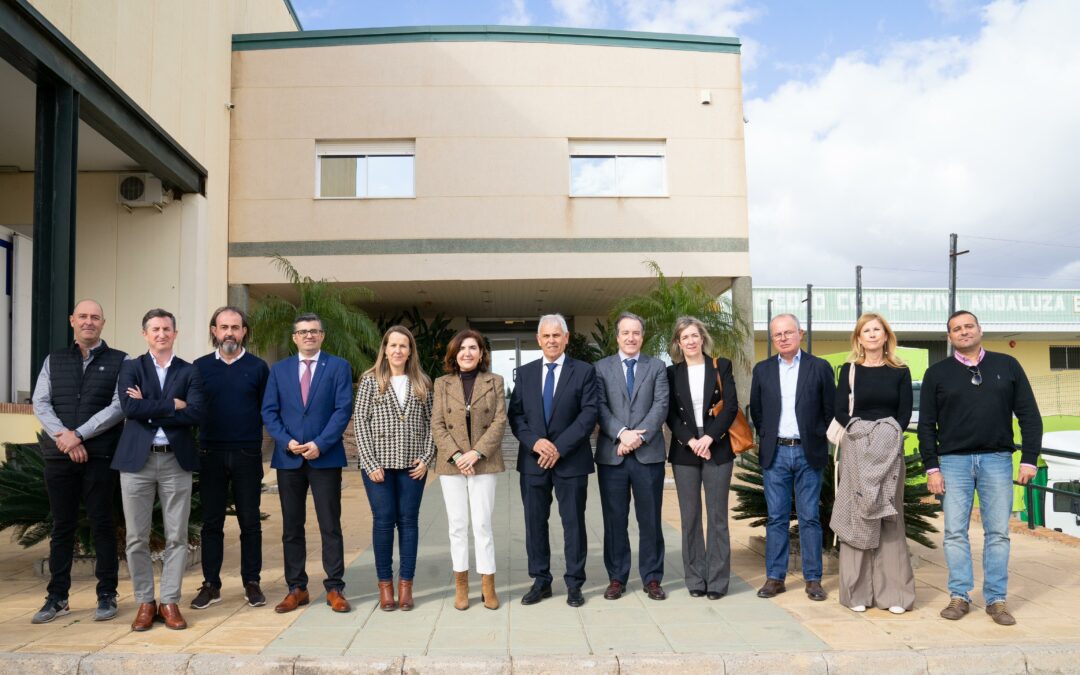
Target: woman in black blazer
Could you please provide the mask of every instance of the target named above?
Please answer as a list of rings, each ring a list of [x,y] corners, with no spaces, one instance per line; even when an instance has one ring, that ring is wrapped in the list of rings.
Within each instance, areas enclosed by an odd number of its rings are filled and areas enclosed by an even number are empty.
[[[691,596],[717,600],[728,592],[731,560],[727,511],[729,490],[734,460],[728,432],[738,409],[736,389],[730,360],[721,357],[711,358],[712,341],[704,324],[694,317],[681,317],[676,323],[669,349],[674,364],[668,368],[670,400],[667,424],[671,432],[669,460],[672,464],[680,510],[685,581]],[[703,485],[708,516],[707,537],[703,535],[701,494]],[[716,405],[722,401],[722,408],[716,412]]]

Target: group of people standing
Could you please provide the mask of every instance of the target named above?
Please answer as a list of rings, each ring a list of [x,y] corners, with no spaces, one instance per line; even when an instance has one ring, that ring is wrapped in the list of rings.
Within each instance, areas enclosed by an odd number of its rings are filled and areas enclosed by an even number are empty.
[[[661,517],[666,461],[672,464],[680,515],[685,584],[691,596],[718,600],[728,592],[731,564],[727,509],[734,457],[729,431],[739,409],[731,361],[716,355],[705,323],[691,316],[678,319],[668,343],[672,366],[642,352],[646,327],[643,318],[624,312],[615,323],[618,353],[591,365],[566,355],[570,332],[561,314],[541,316],[536,335],[543,357],[518,368],[509,403],[502,377],[490,372],[491,355],[484,337],[472,328],[459,331],[447,346],[443,375],[432,382],[422,369],[415,339],[404,325],[386,330],[372,367],[362,375],[354,395],[350,364],[321,350],[326,329],[314,313],[295,317],[292,334],[298,353],[271,366],[245,350],[250,330],[243,310],[227,306],[214,311],[209,328],[214,351],[190,364],[175,356],[176,317],[160,308],[146,313],[141,326],[148,353],[131,359],[100,340],[105,318],[99,303],[85,299],[71,313],[75,344],[48,355],[34,390],[34,409],[45,432],[46,482],[54,515],[48,597],[32,622],[45,623],[66,612],[79,500],[85,501],[97,551],[97,621],[116,616],[117,563],[112,503],[118,471],[126,525],[126,552],[138,609],[132,629],[149,630],[156,619],[177,630],[187,626],[178,606],[186,555],[193,472],[198,470],[202,508],[203,582],[190,606],[198,611],[220,601],[226,503],[231,494],[240,526],[241,578],[248,605],[263,606],[260,512],[263,427],[272,436],[281,512],[286,596],[274,609],[283,614],[310,602],[305,564],[307,494],[312,494],[320,535],[326,602],[335,613],[351,611],[345,594],[341,496],[345,428],[353,421],[362,477],[373,518],[372,537],[380,609],[411,610],[419,535],[419,510],[430,468],[438,475],[447,513],[456,609],[470,607],[470,524],[484,607],[499,607],[492,522],[497,474],[505,470],[500,446],[507,423],[519,444],[517,457],[531,588],[520,599],[527,606],[552,596],[548,521],[554,494],[562,524],[567,605],[582,606],[587,545],[585,515],[589,473],[597,472],[604,526],[605,599],[616,600],[626,592],[632,560],[628,530],[631,496],[638,528],[638,570],[647,598],[663,601],[664,543]],[[768,513],[765,582],[757,594],[768,599],[785,590],[792,505],[798,515],[802,570],[807,597],[823,601],[819,503],[823,468],[830,454],[825,432],[833,418],[845,428],[833,529],[841,535],[840,602],[858,612],[875,605],[898,613],[912,608],[915,592],[903,524],[903,432],[912,413],[911,376],[895,355],[896,339],[883,316],[860,317],[853,334],[851,362],[841,369],[839,390],[829,364],[799,349],[803,333],[793,314],[774,317],[769,332],[779,354],[754,366],[749,410],[759,438]],[[967,612],[972,581],[967,529],[973,487],[979,487],[984,518],[987,610],[999,624],[1013,620],[1004,606],[1008,550],[1008,501],[995,495],[1011,481],[1001,468],[1011,455],[1011,415],[1017,413],[1025,439],[1021,483],[1032,477],[1042,425],[1023,371],[1012,357],[982,352],[977,319],[965,311],[949,318],[949,335],[958,355],[931,367],[924,381],[919,436],[931,492],[944,495],[951,602],[941,616],[958,619]],[[150,556],[151,515],[157,497],[164,517],[164,564],[157,596]],[[599,425],[595,454],[590,438]]]

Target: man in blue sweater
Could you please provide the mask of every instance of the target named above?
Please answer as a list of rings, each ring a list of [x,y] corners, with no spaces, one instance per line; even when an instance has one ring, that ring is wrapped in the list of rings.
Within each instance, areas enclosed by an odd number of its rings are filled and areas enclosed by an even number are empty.
[[[210,339],[216,350],[194,361],[201,375],[207,401],[205,417],[200,427],[199,442],[201,455],[200,492],[203,514],[201,537],[203,550],[202,563],[204,582],[191,604],[192,609],[200,610],[220,601],[220,572],[223,560],[225,511],[230,490],[234,500],[240,531],[241,557],[241,576],[247,602],[251,607],[265,606],[265,597],[260,588],[260,574],[262,565],[260,508],[263,468],[261,445],[263,433],[261,405],[269,374],[268,364],[245,350],[250,331],[246,315],[238,307],[226,306],[215,310],[210,321]]]

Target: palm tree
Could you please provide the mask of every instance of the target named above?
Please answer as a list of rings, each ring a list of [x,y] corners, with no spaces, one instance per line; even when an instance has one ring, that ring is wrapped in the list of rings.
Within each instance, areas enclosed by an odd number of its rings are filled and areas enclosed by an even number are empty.
[[[381,334],[376,324],[356,303],[374,297],[370,290],[360,287],[342,288],[325,279],[315,280],[308,276],[301,276],[289,260],[278,254],[270,256],[299,296],[296,304],[277,295],[268,295],[258,300],[250,316],[252,344],[262,352],[272,349],[281,354],[296,353],[296,348],[291,338],[293,320],[299,314],[311,312],[321,316],[326,334],[323,348],[349,362],[355,379],[372,364],[381,340]]]
[[[666,353],[672,330],[678,318],[684,316],[695,316],[705,324],[714,342],[714,354],[730,358],[737,363],[742,363],[746,360],[742,347],[750,334],[750,325],[727,296],[718,297],[706,288],[700,280],[681,277],[672,282],[665,276],[657,263],[651,260],[644,262],[657,277],[656,287],[642,294],[626,297],[616,304],[611,313],[612,320],[621,312],[628,311],[644,318],[647,326],[643,351],[656,356]]]

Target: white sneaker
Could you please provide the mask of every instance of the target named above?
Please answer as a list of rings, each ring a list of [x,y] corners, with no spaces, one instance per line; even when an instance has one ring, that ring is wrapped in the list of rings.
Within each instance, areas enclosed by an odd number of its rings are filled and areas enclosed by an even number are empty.
[[[850,607],[851,610],[855,612],[861,613],[866,611],[866,606],[862,605],[858,605]]]
[[[900,606],[891,606],[888,611],[897,615],[904,614],[906,610]]]

